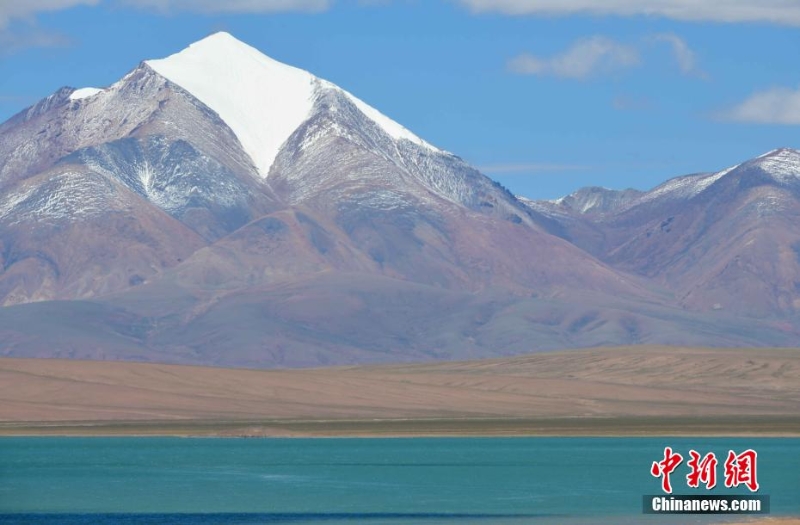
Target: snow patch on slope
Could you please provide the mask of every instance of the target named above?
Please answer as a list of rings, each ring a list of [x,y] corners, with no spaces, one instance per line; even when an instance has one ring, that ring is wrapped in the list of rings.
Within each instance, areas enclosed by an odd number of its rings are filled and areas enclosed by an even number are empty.
[[[69,97],[70,100],[80,100],[91,97],[103,91],[102,89],[96,88],[89,87],[77,89],[70,94]]]
[[[396,140],[407,140],[435,152],[440,152],[442,151],[428,143],[398,123],[394,121],[363,101],[347,91],[327,81],[321,81],[321,84],[325,87],[336,89],[341,92],[368,118],[374,122],[386,132],[390,136]]]
[[[54,176],[42,185],[22,188],[9,192],[0,199],[0,221],[6,221],[10,224],[17,224],[26,222],[61,221],[73,221],[101,215],[108,210],[111,203],[117,202],[117,195],[110,183],[99,176],[76,172],[65,172]]]
[[[672,179],[657,187],[646,194],[639,201],[639,203],[655,200],[664,197],[675,199],[690,199],[700,194],[715,182],[740,166],[738,165],[726,169],[716,173],[684,176]]]
[[[516,195],[517,200],[521,202],[525,206],[532,210],[548,217],[552,217],[562,219],[567,219],[572,216],[567,212],[568,208],[562,207],[560,202],[556,201],[563,201],[563,197],[558,199],[548,200],[534,200],[522,196]]]

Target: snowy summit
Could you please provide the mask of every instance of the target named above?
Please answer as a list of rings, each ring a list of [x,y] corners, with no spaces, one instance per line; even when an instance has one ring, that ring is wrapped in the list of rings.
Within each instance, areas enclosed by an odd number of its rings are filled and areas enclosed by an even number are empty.
[[[291,135],[309,117],[319,90],[333,88],[345,93],[364,114],[395,139],[405,139],[433,150],[437,150],[403,127],[352,95],[328,82],[320,79],[308,72],[276,61],[225,32],[219,32],[193,44],[182,51],[163,59],[146,61],[148,65],[159,74],[190,93],[219,115],[234,133],[262,176],[266,177],[283,144]]]

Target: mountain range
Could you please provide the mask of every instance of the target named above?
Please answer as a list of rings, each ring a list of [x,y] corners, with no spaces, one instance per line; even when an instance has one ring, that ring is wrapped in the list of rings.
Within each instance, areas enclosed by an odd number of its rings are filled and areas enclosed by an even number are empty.
[[[348,92],[305,71],[277,62],[226,33],[216,33],[165,59],[145,61],[108,88],[63,88],[0,125],[0,355],[134,360],[251,367],[284,367],[499,356],[556,348],[637,343],[793,346],[800,335],[800,240],[800,151],[780,149],[721,172],[677,177],[648,192],[587,188],[553,202],[518,198],[455,155],[435,147]]]
[[[675,294],[674,300],[680,307],[699,312],[726,311],[750,318],[783,318],[790,324],[800,309],[800,230],[797,225],[800,207],[800,151],[782,148],[718,172],[676,177],[646,193],[633,190],[617,191],[588,187],[556,201],[527,203],[531,208],[551,217],[559,226],[558,234],[616,269],[642,276]]]

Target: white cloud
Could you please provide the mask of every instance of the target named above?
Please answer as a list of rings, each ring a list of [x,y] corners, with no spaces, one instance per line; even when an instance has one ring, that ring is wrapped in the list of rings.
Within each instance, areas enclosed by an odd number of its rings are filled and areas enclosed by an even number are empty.
[[[70,44],[69,38],[59,33],[44,31],[34,27],[30,27],[22,31],[12,31],[8,29],[0,29],[0,56],[13,54],[23,49],[36,47],[40,48],[57,47],[64,47]]]
[[[707,73],[700,69],[697,63],[696,55],[684,39],[673,33],[662,33],[653,36],[651,39],[657,42],[664,42],[670,45],[674,57],[683,75],[694,76],[701,78],[708,78]]]
[[[39,29],[36,24],[36,14],[57,11],[82,6],[97,6],[104,2],[108,4],[121,4],[137,7],[156,9],[161,12],[186,11],[209,13],[268,13],[294,11],[305,12],[319,12],[327,10],[332,4],[334,0],[0,0],[0,56],[10,54],[25,48],[36,47],[56,47],[69,44],[69,39],[63,35]]]
[[[742,0],[565,0],[456,0],[461,4],[476,13],[493,12],[511,15],[543,15],[550,16],[581,15],[656,16],[685,21],[740,22],[765,22],[783,25],[800,26],[800,3],[796,0],[762,0],[749,2]]]
[[[794,125],[800,125],[800,88],[795,90],[788,88],[778,87],[756,93],[734,107],[724,112],[720,115],[723,120],[727,120],[748,123]]]
[[[205,13],[270,13],[296,11],[303,12],[321,12],[327,10],[332,4],[332,0],[124,0],[124,4],[140,7],[156,9],[163,12],[182,11],[189,11]]]
[[[61,34],[42,30],[36,26],[36,14],[43,12],[51,12],[70,8],[82,5],[92,6],[98,4],[100,0],[0,0],[0,55],[6,55],[14,53],[22,49],[34,47],[59,47],[69,44],[69,39]],[[16,25],[11,22],[22,22]]]
[[[710,77],[700,67],[695,53],[684,39],[673,33],[661,33],[645,37],[635,45],[623,44],[603,36],[596,36],[579,40],[566,50],[552,57],[547,58],[527,53],[520,54],[507,62],[508,71],[523,75],[548,75],[562,78],[583,79],[596,75],[630,68],[639,65],[642,60],[642,56],[647,50],[647,43],[663,43],[667,44],[682,74],[705,79]]]
[[[185,11],[227,13],[263,13],[293,11],[312,12],[319,12],[328,9],[332,4],[334,0],[109,0],[105,0],[108,4],[118,3],[133,6],[152,8],[162,11]],[[58,11],[79,6],[96,6],[104,2],[104,0],[0,0],[0,29],[6,28],[11,20],[17,19],[32,22],[37,13]]]
[[[12,19],[24,19],[30,21],[37,13],[57,11],[81,5],[97,5],[100,0],[4,0],[0,2],[0,28],[6,28]]]
[[[529,54],[523,54],[509,60],[507,65],[509,70],[517,74],[530,75],[549,75],[563,78],[584,79],[599,73],[604,73],[629,68],[639,64],[639,55],[636,49],[630,46],[624,45],[602,36],[595,36],[577,41],[566,51],[549,58],[542,58]]]

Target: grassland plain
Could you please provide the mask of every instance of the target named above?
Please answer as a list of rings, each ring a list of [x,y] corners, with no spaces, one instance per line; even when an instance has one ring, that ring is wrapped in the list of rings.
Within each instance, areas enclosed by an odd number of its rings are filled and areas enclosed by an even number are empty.
[[[800,435],[800,349],[725,349],[642,346],[553,352],[518,357],[461,362],[280,370],[251,370],[119,362],[0,358],[0,435],[195,435],[218,436],[383,436],[432,435]]]

